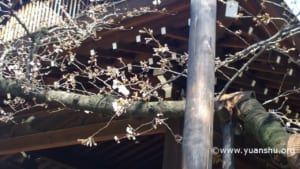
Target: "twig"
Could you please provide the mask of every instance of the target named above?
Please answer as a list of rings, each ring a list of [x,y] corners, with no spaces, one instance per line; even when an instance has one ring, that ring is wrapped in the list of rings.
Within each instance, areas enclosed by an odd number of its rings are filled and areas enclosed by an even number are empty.
[[[283,85],[288,74],[288,70],[284,75],[281,81],[280,87],[279,87],[277,95],[279,95],[281,92]]]
[[[109,126],[113,120],[117,117],[117,114],[114,114],[110,119],[104,126],[100,128],[89,137],[94,137],[102,131],[108,127],[109,127]]]
[[[288,90],[273,98],[266,101],[261,104],[264,105],[265,105],[270,103],[280,98],[288,96],[292,94],[299,93],[300,92],[300,88],[296,88],[298,89],[294,89]]]
[[[239,72],[236,72],[226,84],[222,90],[217,97],[217,100],[221,99],[220,98],[226,91],[231,84],[240,74],[241,73],[248,67],[251,63],[265,51],[265,47],[262,47],[258,53],[257,53],[244,64],[238,71]]]

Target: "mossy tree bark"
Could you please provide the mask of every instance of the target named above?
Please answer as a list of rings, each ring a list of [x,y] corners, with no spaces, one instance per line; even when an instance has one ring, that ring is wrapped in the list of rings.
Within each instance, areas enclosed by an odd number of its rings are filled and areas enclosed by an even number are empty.
[[[256,99],[250,99],[243,102],[239,105],[239,109],[241,113],[240,116],[241,119],[244,123],[245,130],[253,135],[259,142],[262,146],[276,149],[279,151],[287,148],[287,143],[290,135],[283,127],[278,119],[272,114],[267,112],[262,106]]]
[[[89,96],[70,92],[54,90],[35,90],[25,91],[22,87],[17,81],[5,79],[0,76],[0,91],[3,93],[9,93],[14,96],[19,96],[29,100],[35,99],[38,102],[55,103],[59,103],[67,107],[72,109],[85,110],[91,111],[96,113],[100,113],[108,115],[111,115],[115,113],[111,103],[117,99],[112,96],[98,95],[93,95]],[[158,113],[163,112],[167,116],[182,116],[185,106],[185,99],[180,101],[173,101],[151,102],[145,102],[141,101],[133,102],[126,110],[125,116],[132,117],[149,117],[154,116]]]

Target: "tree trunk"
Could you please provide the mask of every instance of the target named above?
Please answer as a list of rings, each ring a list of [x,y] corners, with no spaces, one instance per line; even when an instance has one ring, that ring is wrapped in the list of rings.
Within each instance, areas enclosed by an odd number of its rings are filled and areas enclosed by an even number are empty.
[[[191,0],[191,22],[189,36],[189,56],[188,69],[187,92],[186,112],[184,118],[183,150],[183,169],[208,169],[212,168],[212,158],[211,154],[213,126],[213,118],[214,88],[214,68],[215,46],[216,22],[216,0]]]

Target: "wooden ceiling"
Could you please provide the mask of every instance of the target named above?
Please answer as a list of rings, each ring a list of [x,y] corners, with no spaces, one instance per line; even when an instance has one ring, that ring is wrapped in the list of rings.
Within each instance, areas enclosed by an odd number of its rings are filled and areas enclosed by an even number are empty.
[[[162,128],[149,133],[150,136],[144,136],[135,141],[125,141],[120,144],[110,141],[114,135],[123,134],[127,124],[138,125],[144,123],[148,119],[119,119],[112,123],[110,128],[99,135],[95,140],[101,142],[99,147],[93,148],[88,148],[78,145],[77,138],[87,137],[105,123],[109,118],[98,114],[89,115],[79,111],[69,110],[59,110],[55,113],[49,114],[46,110],[34,109],[16,117],[17,124],[0,124],[0,169],[28,169],[34,165],[39,169],[89,169],[129,168],[134,169],[145,168],[169,168],[162,161],[170,155],[163,150],[171,141],[165,142],[166,129]],[[138,30],[144,27],[153,29],[157,38],[163,42],[168,44],[171,49],[181,53],[187,51],[189,31],[189,0],[165,0],[162,5],[167,8],[168,13],[154,13],[126,20],[120,23],[130,30],[123,31],[111,30],[99,32],[103,40],[97,41],[89,39],[76,51],[78,58],[83,60],[89,57],[89,50],[94,48],[101,57],[103,64],[117,64],[111,58],[123,57],[127,62],[145,59],[152,55],[152,47],[136,40],[137,36],[144,37],[138,34]],[[298,77],[300,73],[300,67],[289,61],[288,57],[282,55],[276,52],[271,51],[265,53],[249,66],[248,70],[230,86],[229,91],[248,90],[254,90],[258,99],[262,102],[276,96],[281,87],[282,91],[300,87]],[[227,53],[237,51],[247,47],[229,33],[218,27],[217,32],[217,56],[223,59]],[[242,30],[246,32],[253,23],[252,19],[238,20],[224,17],[224,4],[218,4],[218,20],[228,27],[234,30]],[[256,28],[249,40],[254,42],[268,38],[268,33],[273,34],[278,30],[270,24],[267,30]],[[298,93],[290,96],[286,104],[292,111],[291,117],[295,117],[300,110],[300,98]],[[256,14],[262,11],[259,7],[260,0],[248,1],[240,0],[240,4],[250,12]],[[185,78],[175,83],[173,99],[179,99],[181,89],[185,89]],[[227,80],[222,74],[217,73],[216,91],[222,89]],[[236,165],[244,168],[253,161],[239,157]],[[275,16],[279,15],[281,11],[276,8],[271,8],[269,12]],[[281,101],[266,106],[273,109],[280,107]],[[263,168],[267,164],[263,161],[252,166],[258,168]],[[32,157],[27,159],[21,155],[19,151],[25,151]],[[220,137],[215,133],[216,144],[220,144]],[[245,60],[235,63],[237,67],[241,67]],[[181,122],[169,121],[179,128]],[[233,71],[225,69],[226,74],[233,75]],[[112,48],[113,43],[117,44],[117,49]],[[55,110],[58,106],[54,105],[50,108]],[[291,41],[286,41],[286,45],[290,45]],[[181,152],[173,153],[178,156]],[[216,168],[221,167],[216,164]],[[287,109],[286,105],[283,110]],[[180,133],[180,129],[176,130]]]

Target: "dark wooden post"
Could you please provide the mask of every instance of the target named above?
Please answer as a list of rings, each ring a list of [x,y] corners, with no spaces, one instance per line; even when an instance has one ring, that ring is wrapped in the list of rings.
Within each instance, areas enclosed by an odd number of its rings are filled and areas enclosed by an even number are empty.
[[[182,150],[181,144],[178,144],[175,140],[174,136],[169,132],[166,132],[165,135],[164,149],[163,160],[163,165],[162,169],[180,169],[182,164],[182,162],[181,158]],[[182,118],[175,120],[173,120],[168,122],[169,125],[172,129],[175,134],[177,134],[182,135],[183,123]]]
[[[234,139],[233,136],[232,121],[226,122],[223,128],[223,148],[228,150],[233,148]],[[234,162],[233,153],[227,152],[222,154],[222,169],[234,169]]]
[[[214,100],[214,66],[215,50],[216,18],[216,0],[191,0],[191,22],[189,36],[189,53],[188,72],[187,91],[186,108],[184,124],[183,153],[183,169],[212,169],[212,159],[211,152],[212,144]]]

